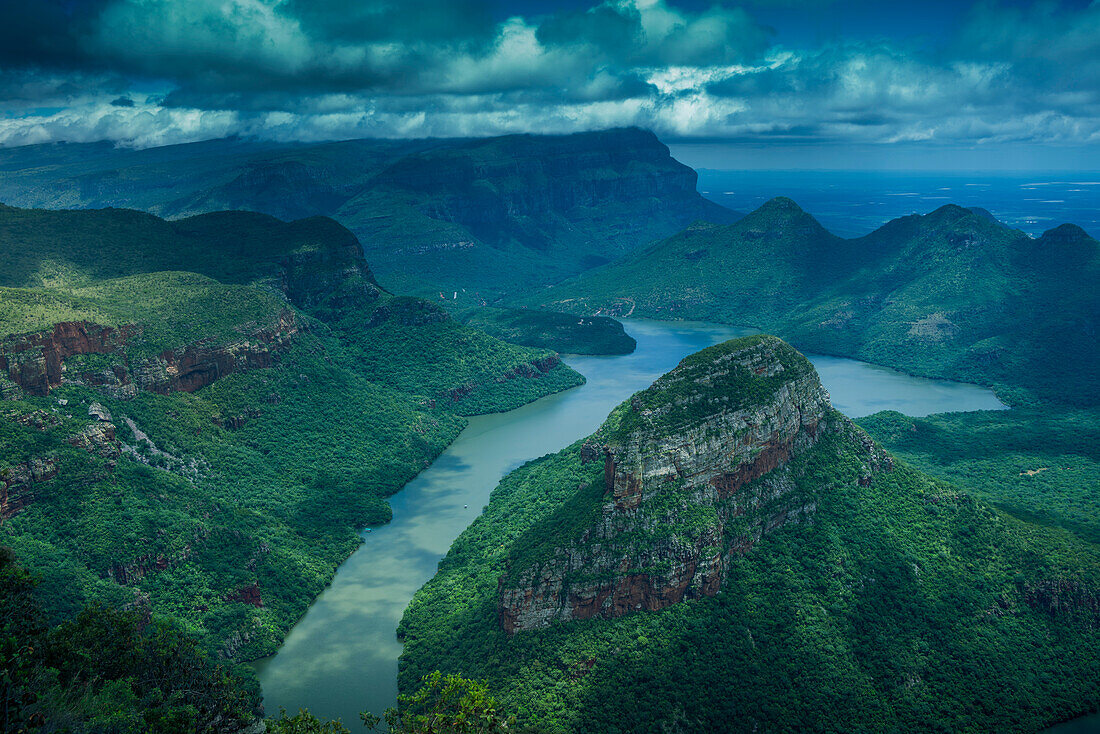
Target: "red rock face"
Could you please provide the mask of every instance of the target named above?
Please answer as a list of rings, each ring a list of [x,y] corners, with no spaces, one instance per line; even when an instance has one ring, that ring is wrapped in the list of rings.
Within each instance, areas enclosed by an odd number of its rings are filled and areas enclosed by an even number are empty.
[[[603,458],[603,504],[591,525],[564,539],[528,568],[513,569],[498,582],[498,620],[508,634],[564,621],[619,617],[630,613],[660,610],[682,601],[712,596],[720,590],[736,557],[747,553],[768,533],[789,524],[809,521],[817,507],[784,472],[791,459],[812,449],[837,418],[829,410],[828,397],[811,368],[802,369],[777,340],[763,340],[717,355],[713,364],[686,363],[653,384],[644,400],[637,396],[621,408],[626,411],[607,434],[599,432],[579,449],[582,464]],[[747,390],[745,374],[769,387],[770,397],[745,402],[735,390]]]
[[[32,334],[9,337],[0,342],[0,370],[5,371],[10,379],[31,395],[42,396],[61,384],[64,360],[72,356],[84,354],[104,354],[112,352],[124,345],[139,329],[134,326],[125,326],[119,329],[82,321],[56,323],[52,330]]]
[[[732,472],[723,474],[711,480],[710,484],[716,488],[720,497],[727,498],[739,491],[743,486],[763,476],[789,461],[792,456],[793,439],[782,440],[778,435],[773,433],[771,440],[765,444],[756,459],[750,463],[740,465]]]
[[[246,338],[221,346],[213,346],[200,342],[163,352],[155,360],[148,360],[136,369],[136,382],[144,389],[160,394],[182,391],[194,392],[226,375],[247,370],[273,367],[276,355],[288,348],[300,329],[298,319],[289,311],[282,311],[274,325],[254,331]]]
[[[202,341],[162,352],[159,356],[134,367],[134,380],[123,366],[115,365],[113,373],[81,375],[89,384],[124,386],[136,381],[141,388],[162,394],[179,391],[192,392],[208,385],[223,376],[236,372],[273,366],[276,355],[288,347],[302,326],[291,310],[283,310],[272,325],[255,330],[240,339],[224,345],[213,345]],[[119,352],[140,330],[140,326],[128,325],[116,329],[87,322],[61,322],[48,331],[11,337],[0,342],[0,370],[30,395],[44,396],[62,384],[65,358],[83,354],[105,354]]]

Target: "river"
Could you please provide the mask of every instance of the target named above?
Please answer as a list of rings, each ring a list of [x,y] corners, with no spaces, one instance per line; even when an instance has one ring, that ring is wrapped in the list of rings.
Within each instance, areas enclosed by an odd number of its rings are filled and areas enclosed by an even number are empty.
[[[441,457],[391,499],[393,522],[363,534],[364,544],[339,568],[334,579],[293,629],[276,655],[255,663],[269,714],[304,707],[323,718],[339,718],[357,731],[359,711],[379,713],[396,701],[398,658],[402,650],[394,632],[413,594],[430,579],[452,542],[479,514],[502,476],[527,461],[558,450],[597,429],[612,408],[672,368],[689,353],[756,330],[700,323],[624,320],[627,330],[639,343],[634,354],[608,357],[572,356],[564,360],[587,378],[587,384],[505,413],[475,417]],[[854,419],[890,408],[916,417],[938,412],[1005,408],[990,391],[979,386],[918,378],[854,360],[808,354],[837,408]]]

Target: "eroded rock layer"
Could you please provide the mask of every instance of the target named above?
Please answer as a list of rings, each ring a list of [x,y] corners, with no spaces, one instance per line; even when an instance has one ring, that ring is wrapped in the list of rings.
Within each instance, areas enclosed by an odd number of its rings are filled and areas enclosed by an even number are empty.
[[[561,621],[618,616],[641,610],[655,611],[686,599],[714,595],[723,585],[731,559],[748,552],[763,535],[783,525],[805,521],[815,511],[813,500],[797,492],[785,471],[789,461],[814,447],[831,422],[844,421],[829,407],[829,399],[812,366],[801,354],[774,337],[760,336],[730,341],[686,358],[677,368],[618,408],[599,431],[581,449],[582,461],[603,461],[603,488],[597,520],[525,568],[514,568],[500,580],[498,613],[501,627],[509,634]]]

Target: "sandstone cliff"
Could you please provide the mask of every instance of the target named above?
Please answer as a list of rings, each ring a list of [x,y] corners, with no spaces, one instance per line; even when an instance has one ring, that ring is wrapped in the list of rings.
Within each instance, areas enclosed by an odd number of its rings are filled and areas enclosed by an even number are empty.
[[[0,376],[5,377],[18,388],[10,397],[18,397],[18,391],[42,397],[67,380],[91,384],[118,398],[132,398],[138,388],[162,394],[179,391],[192,392],[227,374],[272,366],[277,355],[288,348],[303,327],[301,320],[290,310],[284,308],[268,325],[244,324],[238,327],[239,338],[227,341],[203,340],[164,351],[153,357],[130,360],[127,355],[126,343],[141,336],[141,325],[129,324],[116,328],[88,322],[59,322],[48,331],[10,336],[0,341]],[[114,355],[118,358],[114,365],[96,372],[66,373],[65,359],[88,354]]]
[[[797,490],[787,471],[790,461],[811,451],[825,431],[851,430],[847,420],[833,410],[813,368],[803,356],[775,337],[761,336],[730,341],[686,358],[677,368],[618,408],[581,450],[581,460],[603,462],[602,497],[589,522],[534,561],[517,562],[499,582],[499,624],[508,633],[546,626],[556,621],[619,616],[638,610],[655,611],[686,599],[713,595],[723,586],[731,560],[750,551],[763,535],[784,525],[808,521],[816,510],[813,498]],[[869,483],[872,473],[892,466],[868,440],[862,446],[866,464],[860,484]]]

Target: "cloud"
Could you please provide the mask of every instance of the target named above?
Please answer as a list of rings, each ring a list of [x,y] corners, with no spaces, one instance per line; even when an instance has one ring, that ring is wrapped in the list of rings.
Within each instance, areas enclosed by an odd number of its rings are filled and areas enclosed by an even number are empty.
[[[0,145],[42,141],[111,139],[135,146],[239,133],[277,139],[478,135],[525,131],[562,132],[614,125],[642,125],[669,139],[745,141],[763,145],[919,142],[926,144],[1081,144],[1100,139],[1100,1],[1076,10],[1042,2],[1023,8],[982,0],[970,10],[954,33],[930,47],[905,40],[836,40],[806,48],[776,46],[774,33],[753,16],[752,7],[799,7],[798,0],[758,0],[742,8],[716,3],[686,9],[675,0],[611,0],[543,15],[500,15],[490,0],[47,0],[31,4],[0,0],[6,21],[0,32]]]
[[[575,52],[588,52],[603,62],[638,67],[729,64],[753,59],[761,55],[769,45],[771,31],[757,23],[744,10],[716,5],[701,12],[687,12],[671,7],[662,0],[612,0],[583,11],[572,11],[548,18],[538,28],[537,37],[540,43],[551,48],[569,48]]]

